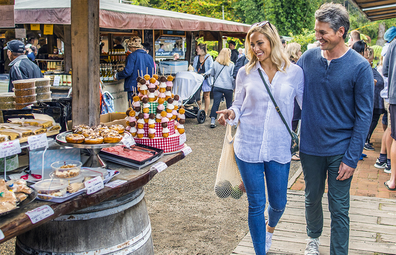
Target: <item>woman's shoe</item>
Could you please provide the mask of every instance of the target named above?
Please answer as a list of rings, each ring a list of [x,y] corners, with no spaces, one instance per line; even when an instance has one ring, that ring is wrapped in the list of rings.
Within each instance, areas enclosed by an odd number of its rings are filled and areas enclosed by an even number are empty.
[[[293,154],[291,160],[296,161],[300,161],[299,153],[297,152]]]
[[[213,117],[211,117],[211,121],[210,126],[211,128],[215,128],[216,127],[215,122],[216,119]]]

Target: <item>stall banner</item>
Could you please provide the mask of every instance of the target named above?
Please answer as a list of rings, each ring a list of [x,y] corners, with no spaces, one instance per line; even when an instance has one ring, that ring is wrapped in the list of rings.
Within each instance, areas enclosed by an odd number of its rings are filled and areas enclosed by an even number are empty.
[[[14,5],[0,5],[0,28],[13,28],[15,27],[14,18]]]
[[[52,171],[51,164],[57,161],[65,161],[74,160],[81,161],[80,150],[81,149],[73,148],[71,149],[63,149],[53,150],[49,149],[45,152],[44,159],[44,179],[48,179],[49,175]],[[36,150],[34,151],[29,151],[29,167],[32,174],[37,174],[42,175],[42,154],[45,150]]]
[[[46,35],[53,35],[53,25],[51,24],[44,24],[44,30],[43,34]]]
[[[35,31],[40,30],[40,24],[30,24],[31,31],[32,30],[37,30]]]

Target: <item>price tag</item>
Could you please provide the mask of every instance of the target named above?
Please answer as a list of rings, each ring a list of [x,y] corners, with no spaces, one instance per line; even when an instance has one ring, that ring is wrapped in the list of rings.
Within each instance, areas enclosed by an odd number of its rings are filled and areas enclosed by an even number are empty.
[[[126,180],[115,180],[115,181],[108,183],[105,185],[107,187],[114,188],[123,184],[127,182]]]
[[[31,150],[40,149],[38,148],[48,147],[48,142],[47,137],[45,133],[42,134],[28,137],[28,139],[29,149]]]
[[[186,147],[182,149],[182,151],[184,155],[185,156],[186,156],[192,152],[192,151],[191,147],[187,146]]]
[[[0,228],[0,240],[4,239],[5,238],[4,234]]]
[[[102,180],[101,176],[98,176],[94,178],[90,180],[89,180],[84,183],[87,190],[87,194],[89,195],[94,193],[104,188],[103,180]]]
[[[159,173],[166,169],[167,167],[167,165],[163,162],[162,161],[157,163],[151,167],[151,170],[155,169]]]
[[[19,139],[11,141],[0,143],[0,158],[3,158],[21,153],[21,149]]]
[[[136,143],[133,137],[131,136],[133,135],[128,135],[128,136],[123,138],[122,141],[122,142],[124,145],[125,146],[129,148],[130,147],[136,144]]]
[[[60,76],[55,76],[54,79],[53,86],[59,86],[60,82]]]
[[[39,207],[25,213],[30,219],[33,224],[45,219],[54,214],[54,212],[52,208],[48,205],[44,205]]]
[[[185,143],[186,141],[186,133],[183,133],[183,134],[179,136],[179,145],[181,145]]]

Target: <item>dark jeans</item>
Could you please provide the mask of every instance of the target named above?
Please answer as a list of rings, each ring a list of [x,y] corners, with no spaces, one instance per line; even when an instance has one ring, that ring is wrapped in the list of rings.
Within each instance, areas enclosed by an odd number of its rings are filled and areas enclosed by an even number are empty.
[[[366,141],[366,143],[369,143],[373,132],[375,129],[377,125],[381,114],[375,113],[373,113],[372,120],[368,134]]]
[[[226,89],[215,87],[213,89],[213,101],[214,99],[213,105],[211,109],[210,117],[212,117],[217,118],[217,114],[216,111],[218,111],[219,105],[223,96],[223,94],[226,100],[226,105],[227,109],[232,106],[233,90]]]
[[[328,156],[314,156],[306,154],[300,152],[300,157],[304,175],[305,185],[305,208],[307,228],[307,235],[312,238],[317,238],[321,236],[323,227],[323,216],[322,199],[325,188],[326,177],[328,174],[328,200],[329,210],[331,214],[331,227],[330,250],[330,255],[348,254],[349,236],[349,216],[348,216],[350,204],[350,186],[352,178],[342,181],[336,180],[341,162],[344,155]]]

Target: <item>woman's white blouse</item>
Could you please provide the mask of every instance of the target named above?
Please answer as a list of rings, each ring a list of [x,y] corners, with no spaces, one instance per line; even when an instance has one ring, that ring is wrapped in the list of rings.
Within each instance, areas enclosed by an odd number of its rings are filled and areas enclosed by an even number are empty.
[[[258,70],[260,68],[273,96],[290,128],[291,128],[294,106],[294,99],[295,97],[301,108],[304,85],[304,77],[302,69],[298,66],[292,63],[284,72],[277,71],[271,84],[259,61],[247,76],[244,66],[239,71],[236,80],[235,99],[230,109],[235,112],[235,119],[227,122],[231,125],[236,125],[239,121],[239,126],[236,133],[234,143],[234,151],[238,158],[246,162],[253,163],[275,161],[282,164],[290,162],[291,158],[290,145],[291,147],[291,137],[275,108],[260,76]]]

